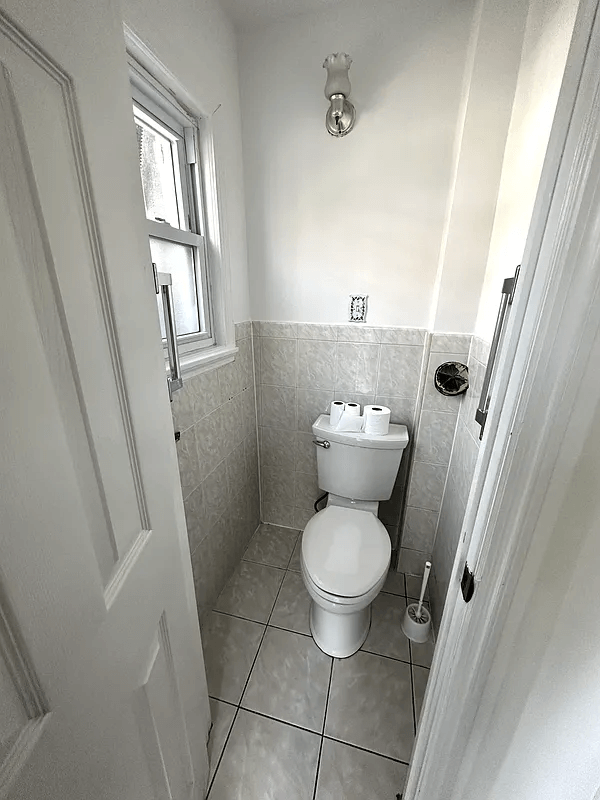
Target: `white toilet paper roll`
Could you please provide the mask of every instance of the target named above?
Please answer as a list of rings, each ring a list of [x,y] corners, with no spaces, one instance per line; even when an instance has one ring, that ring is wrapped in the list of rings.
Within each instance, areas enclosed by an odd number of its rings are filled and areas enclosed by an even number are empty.
[[[356,403],[350,402],[345,404],[345,410],[348,414],[356,416],[360,416],[360,405]]]
[[[366,405],[364,411],[365,422],[364,429],[364,433],[372,435],[381,436],[388,435],[391,413],[390,409],[384,406],[370,405]]]
[[[343,413],[345,409],[346,404],[341,401],[332,401],[330,408],[330,425],[335,428],[338,424]]]

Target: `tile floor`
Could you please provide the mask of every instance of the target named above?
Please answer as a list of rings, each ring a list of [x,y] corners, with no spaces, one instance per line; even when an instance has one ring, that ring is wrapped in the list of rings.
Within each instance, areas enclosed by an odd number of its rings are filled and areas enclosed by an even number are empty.
[[[383,590],[374,602],[371,632],[361,650],[349,659],[334,659],[324,654],[314,643],[309,632],[309,598],[300,575],[300,532],[262,524],[252,539],[240,565],[219,598],[205,631],[205,657],[213,723],[209,744],[211,766],[209,800],[393,800],[402,791],[433,652],[433,644],[410,645],[399,628],[408,601],[419,589],[419,579],[391,572]]]

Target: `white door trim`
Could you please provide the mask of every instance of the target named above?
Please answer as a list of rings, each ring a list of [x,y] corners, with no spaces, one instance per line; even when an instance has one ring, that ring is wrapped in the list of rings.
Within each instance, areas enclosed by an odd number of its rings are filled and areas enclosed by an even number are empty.
[[[526,596],[514,597],[520,577],[534,578],[537,560],[528,562],[529,576],[522,575],[525,556],[533,546],[543,552],[556,513],[590,425],[593,410],[600,400],[600,386],[591,354],[600,334],[600,271],[596,260],[600,247],[600,89],[600,26],[597,0],[584,0],[580,7],[524,257],[522,270],[495,382],[495,391],[463,526],[407,782],[404,800],[461,798],[461,786],[469,777],[467,745],[477,712],[479,730],[486,729],[479,703],[510,608],[516,625],[526,606]],[[471,567],[475,563],[476,587],[474,600],[466,606],[460,592],[460,577],[467,553]],[[493,724],[493,708],[486,708],[487,724]],[[494,685],[502,683],[501,670],[494,675]],[[521,603],[521,612],[510,607],[513,601]]]

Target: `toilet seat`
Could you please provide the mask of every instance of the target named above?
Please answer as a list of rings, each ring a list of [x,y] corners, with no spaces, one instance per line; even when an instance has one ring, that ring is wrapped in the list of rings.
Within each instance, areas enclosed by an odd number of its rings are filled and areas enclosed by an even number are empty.
[[[312,517],[307,524],[302,539],[302,559],[305,570],[316,592],[324,598],[342,604],[351,602],[368,593],[376,586],[387,571],[390,561],[391,545],[388,533],[377,517],[372,512],[337,506],[329,506]]]

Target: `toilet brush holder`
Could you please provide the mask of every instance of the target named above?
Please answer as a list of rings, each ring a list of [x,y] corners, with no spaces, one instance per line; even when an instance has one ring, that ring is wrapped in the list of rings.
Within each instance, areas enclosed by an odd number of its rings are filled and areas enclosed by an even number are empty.
[[[407,638],[416,643],[423,643],[427,641],[430,635],[431,623],[431,616],[429,611],[423,604],[424,597],[431,569],[431,562],[427,561],[425,565],[420,594],[419,602],[408,605],[402,623],[402,629]]]
[[[402,629],[407,638],[416,643],[424,643],[429,639],[431,626],[431,616],[429,611],[425,606],[421,606],[420,613],[418,615],[419,607],[419,603],[413,603],[408,606],[402,623]]]

